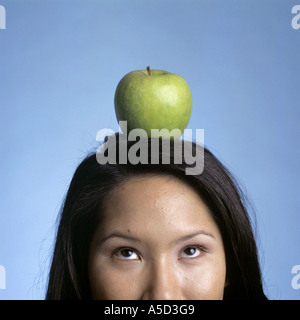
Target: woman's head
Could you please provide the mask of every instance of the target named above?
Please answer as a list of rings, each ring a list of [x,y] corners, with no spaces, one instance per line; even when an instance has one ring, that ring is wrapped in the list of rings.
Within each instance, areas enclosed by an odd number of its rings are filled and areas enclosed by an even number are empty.
[[[263,292],[255,242],[247,212],[243,203],[242,196],[230,174],[210,151],[204,148],[204,171],[199,175],[185,175],[185,169],[190,166],[182,155],[182,162],[175,161],[174,145],[170,144],[170,164],[162,164],[163,153],[160,149],[159,164],[117,164],[98,164],[95,154],[88,156],[78,167],[73,177],[62,209],[48,285],[47,299],[223,299],[266,299]],[[126,148],[130,148],[135,142],[127,142]],[[201,147],[193,143],[194,155],[196,149]]]
[[[207,207],[192,187],[175,177],[160,175],[147,175],[129,179],[113,190],[108,200],[103,221],[95,232],[90,249],[89,264],[89,277],[91,291],[93,298],[114,300],[119,299],[139,300],[143,299],[158,300],[207,299],[222,299],[226,280],[226,268],[225,255],[221,235]]]

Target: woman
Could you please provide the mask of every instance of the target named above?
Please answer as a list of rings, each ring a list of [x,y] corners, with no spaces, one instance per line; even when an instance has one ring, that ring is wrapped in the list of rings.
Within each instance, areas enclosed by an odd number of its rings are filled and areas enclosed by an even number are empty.
[[[204,151],[204,171],[197,175],[187,175],[185,169],[192,166],[184,151],[185,145],[178,140],[172,143],[167,151],[161,148],[163,140],[159,139],[159,163],[151,164],[119,164],[119,151],[125,146],[127,152],[135,142],[127,142],[121,147],[121,139],[116,140],[116,153],[117,161],[113,163],[99,164],[95,153],[88,156],[78,167],[73,177],[62,209],[50,273],[46,299],[217,299],[267,299],[263,290],[256,245],[251,226],[242,195],[231,175],[209,150],[194,143],[192,145],[193,155]],[[176,146],[179,142],[183,146],[179,162]],[[171,163],[165,164],[162,160],[167,152]],[[150,157],[151,139],[147,139]]]

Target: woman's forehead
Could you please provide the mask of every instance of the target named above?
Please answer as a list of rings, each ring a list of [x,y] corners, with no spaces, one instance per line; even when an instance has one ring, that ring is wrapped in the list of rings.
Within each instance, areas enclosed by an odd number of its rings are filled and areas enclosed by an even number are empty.
[[[106,206],[106,212],[101,229],[107,233],[111,233],[117,231],[125,231],[129,230],[133,233],[140,235],[147,236],[151,235],[156,236],[160,235],[171,236],[175,238],[179,235],[192,234],[200,230],[204,230],[208,233],[219,235],[219,231],[217,226],[214,221],[208,208],[195,191],[179,179],[166,176],[150,176],[146,177],[140,177],[129,180],[116,188],[110,197]]]

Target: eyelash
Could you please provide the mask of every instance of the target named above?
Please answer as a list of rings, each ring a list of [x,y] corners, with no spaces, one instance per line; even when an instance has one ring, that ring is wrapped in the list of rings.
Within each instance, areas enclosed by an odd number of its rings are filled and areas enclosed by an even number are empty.
[[[117,249],[113,251],[112,256],[116,256],[116,254],[124,250],[132,251],[133,252],[140,257],[140,255],[137,250],[134,249],[130,247],[121,247],[117,248]],[[132,259],[127,259],[121,258],[121,260],[134,260]]]
[[[202,252],[203,253],[206,253],[207,251],[207,249],[203,246],[197,244],[193,245],[189,245],[183,248],[180,252],[181,255],[185,250],[190,249],[197,249],[200,251],[200,256]],[[112,256],[115,256],[122,251],[125,250],[131,251],[136,254],[139,258],[140,260],[140,256],[141,256],[138,251],[130,247],[120,247],[113,251]],[[137,259],[133,259],[119,258],[122,260],[135,260]],[[195,257],[194,258],[197,258],[199,255]],[[194,259],[192,258],[190,258],[190,259]],[[187,257],[186,259],[188,259]]]
[[[185,250],[190,248],[197,249],[202,253],[206,253],[207,251],[207,250],[204,246],[196,244],[192,245],[190,245],[185,247],[181,252],[184,252]]]

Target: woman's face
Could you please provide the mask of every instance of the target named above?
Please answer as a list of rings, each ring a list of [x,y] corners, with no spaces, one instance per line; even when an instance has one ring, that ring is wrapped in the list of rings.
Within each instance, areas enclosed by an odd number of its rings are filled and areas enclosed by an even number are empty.
[[[130,179],[115,189],[112,193],[107,205],[105,218],[94,234],[90,248],[89,263],[89,277],[92,296],[95,299],[166,300],[189,299],[222,299],[224,290],[226,274],[225,255],[221,235],[216,224],[213,220],[208,208],[192,188],[176,178],[165,176],[150,176]]]

